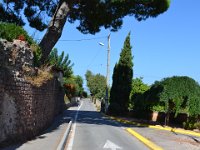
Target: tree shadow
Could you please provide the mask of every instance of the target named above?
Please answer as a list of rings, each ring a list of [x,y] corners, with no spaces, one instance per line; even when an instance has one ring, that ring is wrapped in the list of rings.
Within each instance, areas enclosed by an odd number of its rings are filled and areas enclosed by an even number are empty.
[[[80,110],[79,112],[78,110],[78,116],[76,122],[76,123],[86,125],[98,125],[99,127],[104,125],[108,126],[119,127],[133,127],[137,125],[131,125],[117,122],[117,121],[110,119],[99,112],[95,111],[84,111]],[[34,138],[30,139],[14,145],[9,145],[9,147],[6,147],[1,150],[14,150],[20,147],[24,144],[33,140],[49,138],[45,135],[60,129],[58,127],[65,123],[69,123],[70,119],[74,120],[77,113],[77,111],[75,110],[65,110],[62,114],[56,117],[50,127]],[[142,126],[138,126],[136,127],[140,127]],[[75,104],[74,107],[76,107]]]
[[[136,125],[131,125],[123,123],[118,122],[109,118],[110,117],[105,116],[99,112],[95,111],[85,111],[81,110],[79,111],[78,112],[78,116],[76,122],[76,123],[85,125],[89,124],[87,125],[97,125],[102,126],[104,125],[108,126],[121,127],[132,127]],[[67,113],[70,114],[74,114],[78,111],[71,110],[67,110]],[[73,119],[73,116],[69,116],[72,117]]]

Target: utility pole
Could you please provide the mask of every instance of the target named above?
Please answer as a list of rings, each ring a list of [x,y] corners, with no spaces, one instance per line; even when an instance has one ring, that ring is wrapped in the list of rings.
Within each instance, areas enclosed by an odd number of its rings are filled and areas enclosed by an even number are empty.
[[[107,66],[106,81],[106,91],[105,106],[105,113],[107,113],[108,107],[108,103],[109,95],[108,97],[109,89],[109,82],[110,68],[109,70],[110,66],[110,34],[109,32],[108,39],[108,43],[107,58]]]

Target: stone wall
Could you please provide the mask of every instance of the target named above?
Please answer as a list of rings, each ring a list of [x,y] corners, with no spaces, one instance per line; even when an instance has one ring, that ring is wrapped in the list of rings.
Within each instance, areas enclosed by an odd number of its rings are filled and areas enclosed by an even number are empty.
[[[24,140],[29,139],[33,137],[38,134],[50,125],[56,115],[60,113],[62,109],[64,102],[64,93],[61,87],[59,82],[56,77],[39,87],[34,86],[25,80],[22,71],[24,66],[32,66],[32,59],[33,59],[31,50],[23,44],[20,47],[20,44],[10,43],[0,40],[0,141],[1,145],[5,143],[11,142],[11,143],[17,140]],[[18,52],[16,56],[15,54],[14,61],[12,57],[13,49]]]

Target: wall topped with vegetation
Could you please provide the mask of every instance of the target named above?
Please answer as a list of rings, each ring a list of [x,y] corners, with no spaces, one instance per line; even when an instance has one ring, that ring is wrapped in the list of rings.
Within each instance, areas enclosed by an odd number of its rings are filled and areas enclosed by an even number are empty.
[[[38,68],[33,67],[34,60],[33,53],[28,43],[24,41],[18,40],[13,41],[15,42],[9,42],[5,40],[0,39],[0,141],[1,145],[9,144],[10,143],[16,142],[16,140],[26,140],[31,138],[38,134],[50,125],[56,115],[60,113],[62,109],[64,101],[64,93],[57,78],[52,75],[46,71],[39,70]]]

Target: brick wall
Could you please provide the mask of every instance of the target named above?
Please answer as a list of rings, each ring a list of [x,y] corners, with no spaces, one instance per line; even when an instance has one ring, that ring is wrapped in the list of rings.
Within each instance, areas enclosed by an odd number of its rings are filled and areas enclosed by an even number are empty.
[[[23,66],[28,64],[30,67],[32,64],[32,53],[30,49],[19,45],[10,43],[6,41],[0,41],[0,147],[5,144],[12,143],[18,141],[29,139],[33,137],[38,134],[46,128],[51,124],[55,116],[59,114],[62,110],[64,102],[64,93],[61,87],[59,82],[56,77],[39,87],[34,86],[27,82],[24,78],[21,69]],[[13,62],[10,57],[14,48],[17,49],[18,53]],[[21,59],[25,57],[27,59]]]

